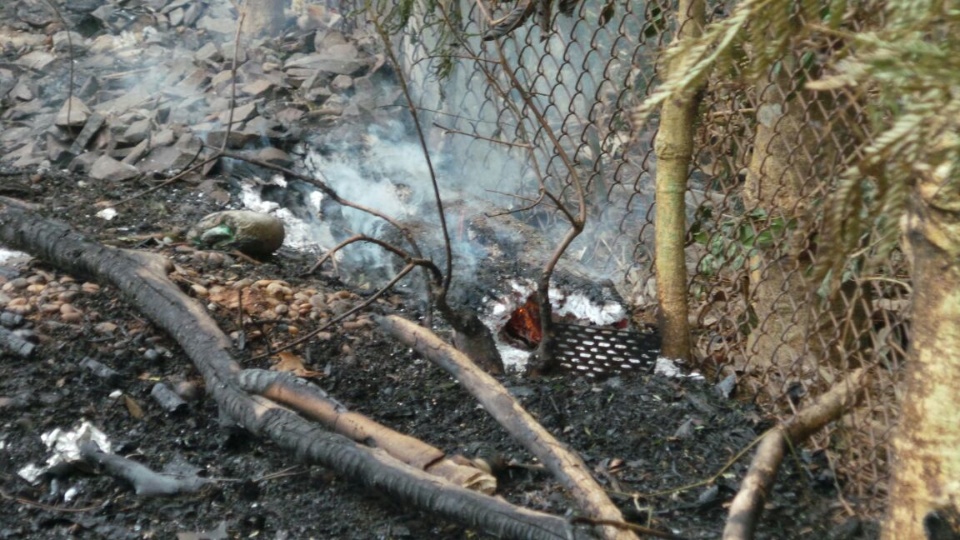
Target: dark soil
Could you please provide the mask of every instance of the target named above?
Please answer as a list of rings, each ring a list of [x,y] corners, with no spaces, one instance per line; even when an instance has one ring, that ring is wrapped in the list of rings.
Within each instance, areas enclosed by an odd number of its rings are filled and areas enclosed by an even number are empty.
[[[0,538],[256,538],[484,538],[479,534],[365,490],[321,468],[302,465],[270,443],[219,425],[215,405],[202,396],[178,414],[166,414],[149,394],[156,380],[198,382],[198,375],[176,344],[126,305],[115,289],[105,286],[95,293],[80,293],[71,301],[85,315],[79,323],[63,323],[56,314],[29,313],[25,325],[40,345],[28,361],[0,349],[0,497]],[[748,403],[750,396],[719,397],[711,382],[648,375],[617,376],[594,382],[568,374],[532,380],[512,374],[500,378],[536,418],[579,453],[633,522],[670,530],[689,539],[719,537],[729,503],[748,464],[749,455],[727,465],[772,423]],[[445,372],[370,328],[350,332],[334,329],[331,336],[296,351],[319,376],[313,381],[351,408],[451,453],[470,455],[497,453],[522,465],[535,463]],[[40,205],[46,215],[65,221],[93,238],[113,245],[159,252],[177,262],[180,274],[206,284],[241,278],[286,280],[294,289],[310,287],[330,292],[346,287],[332,277],[297,278],[313,259],[284,252],[263,265],[237,258],[215,268],[186,246],[166,245],[157,240],[222,207],[185,184],[171,185],[120,207],[117,219],[107,222],[94,216],[98,200],[118,201],[149,186],[138,181],[111,187],[109,194],[64,174],[24,172],[0,177],[4,192]],[[75,468],[48,475],[32,486],[17,475],[29,463],[41,464],[49,454],[39,437],[53,429],[75,427],[85,418],[110,436],[117,453],[130,456],[158,470],[171,466],[191,466],[218,483],[199,494],[145,499],[108,476]],[[873,529],[843,515],[830,467],[800,448],[781,474],[762,521],[760,538],[869,538]],[[570,500],[552,477],[534,468],[509,468],[500,478],[499,494],[513,503],[560,515],[576,514]],[[0,284],[46,272],[51,283],[65,277],[55,269],[35,260],[0,266]],[[103,380],[78,364],[89,356],[119,372],[115,379]],[[404,309],[414,319],[421,299],[396,297],[380,309]],[[290,327],[282,321],[262,326],[273,343],[284,343]],[[240,360],[263,348],[264,339],[250,338],[245,351],[235,351]],[[218,319],[227,333],[238,330],[234,321],[228,315]],[[115,333],[97,333],[95,324],[116,323]],[[6,292],[11,297],[37,295],[25,289]],[[307,320],[298,322],[302,333],[313,328]],[[273,365],[266,359],[245,367]]]

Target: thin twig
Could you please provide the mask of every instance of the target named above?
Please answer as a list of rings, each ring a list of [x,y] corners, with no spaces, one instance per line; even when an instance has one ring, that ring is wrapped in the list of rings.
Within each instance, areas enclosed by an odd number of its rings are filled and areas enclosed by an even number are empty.
[[[530,149],[532,145],[525,143],[517,143],[495,139],[489,137],[485,137],[477,134],[469,133],[442,125],[436,122],[432,122],[434,126],[445,131],[448,134],[454,134],[463,135],[472,138],[506,146]]]
[[[452,277],[453,267],[453,261],[452,248],[444,210],[443,203],[436,174],[418,113],[401,66],[395,55],[389,36],[378,18],[374,18],[374,23],[384,43],[385,49],[394,69],[408,105],[428,169],[443,237],[446,260],[445,265],[445,273],[440,291],[437,296],[437,301],[443,303],[446,297]]]
[[[254,361],[270,357],[276,354],[290,349],[306,342],[333,325],[360,311],[370,305],[390,289],[412,270],[428,261],[425,261],[417,259],[409,263],[388,283],[378,291],[363,302],[339,316],[335,317],[326,323],[301,337],[280,347],[271,350],[268,345],[268,353],[252,357],[249,361]]]

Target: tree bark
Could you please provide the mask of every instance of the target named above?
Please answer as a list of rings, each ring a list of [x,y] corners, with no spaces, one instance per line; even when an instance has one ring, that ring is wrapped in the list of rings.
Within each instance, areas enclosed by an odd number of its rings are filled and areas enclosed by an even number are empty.
[[[483,495],[457,486],[398,461],[381,450],[363,447],[342,436],[328,432],[291,411],[264,398],[247,394],[238,383],[235,376],[242,370],[230,353],[232,343],[199,303],[184,294],[166,276],[173,265],[158,255],[118,249],[92,242],[60,223],[43,219],[24,206],[8,199],[0,198],[0,243],[31,254],[64,271],[114,285],[122,292],[128,302],[176,340],[204,378],[206,387],[217,404],[224,422],[232,423],[273,441],[306,461],[323,465],[367,487],[424,510],[500,537],[555,540],[592,537],[586,529],[574,527],[565,519],[516,507],[500,499]]]
[[[928,177],[919,179],[910,202],[907,216],[903,223],[907,251],[912,260],[914,293],[912,334],[908,357],[900,422],[894,441],[895,456],[888,514],[883,531],[883,539],[930,538],[934,527],[944,527],[951,532],[938,538],[960,538],[960,529],[953,520],[944,520],[942,516],[956,516],[960,507],[960,364],[960,201],[954,162],[951,179],[949,167],[930,167]]]
[[[686,360],[690,358],[691,342],[688,312],[688,282],[684,247],[686,242],[686,212],[685,197],[692,156],[698,100],[694,98],[695,91],[689,91],[683,99],[667,100],[662,107],[660,126],[655,141],[657,164],[656,176],[655,261],[662,342],[662,354],[669,358]],[[705,24],[705,5],[703,0],[680,0],[678,8],[678,30],[676,39],[695,38],[699,37]],[[679,69],[679,63],[675,62],[668,69]]]
[[[351,411],[317,387],[289,373],[254,369],[248,369],[238,373],[238,381],[244,390],[257,394],[289,407],[323,424],[330,430],[350,438],[351,440],[381,449],[407,464],[448,480],[459,486],[490,495],[495,493],[497,485],[496,478],[475,466],[466,458],[458,455],[448,456],[441,450],[413,437],[395,431],[361,414]]]

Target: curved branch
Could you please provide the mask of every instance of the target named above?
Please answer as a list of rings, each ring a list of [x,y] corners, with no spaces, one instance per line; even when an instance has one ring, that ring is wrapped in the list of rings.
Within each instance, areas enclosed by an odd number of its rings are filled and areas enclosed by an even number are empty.
[[[828,423],[838,419],[855,405],[864,390],[864,374],[866,370],[861,368],[852,372],[829,391],[820,397],[810,406],[805,408],[789,421],[768,431],[760,443],[753,461],[741,484],[741,489],[732,502],[723,535],[723,540],[740,540],[752,538],[768,493],[774,483],[778,469],[788,449],[800,443]]]

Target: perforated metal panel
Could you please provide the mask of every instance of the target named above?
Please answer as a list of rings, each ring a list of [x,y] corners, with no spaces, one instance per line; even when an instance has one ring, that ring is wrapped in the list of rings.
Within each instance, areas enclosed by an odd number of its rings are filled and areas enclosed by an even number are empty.
[[[561,366],[571,371],[589,377],[601,377],[624,373],[637,373],[652,372],[657,357],[660,351],[660,339],[658,335],[596,327],[564,324],[556,324],[555,354]]]

